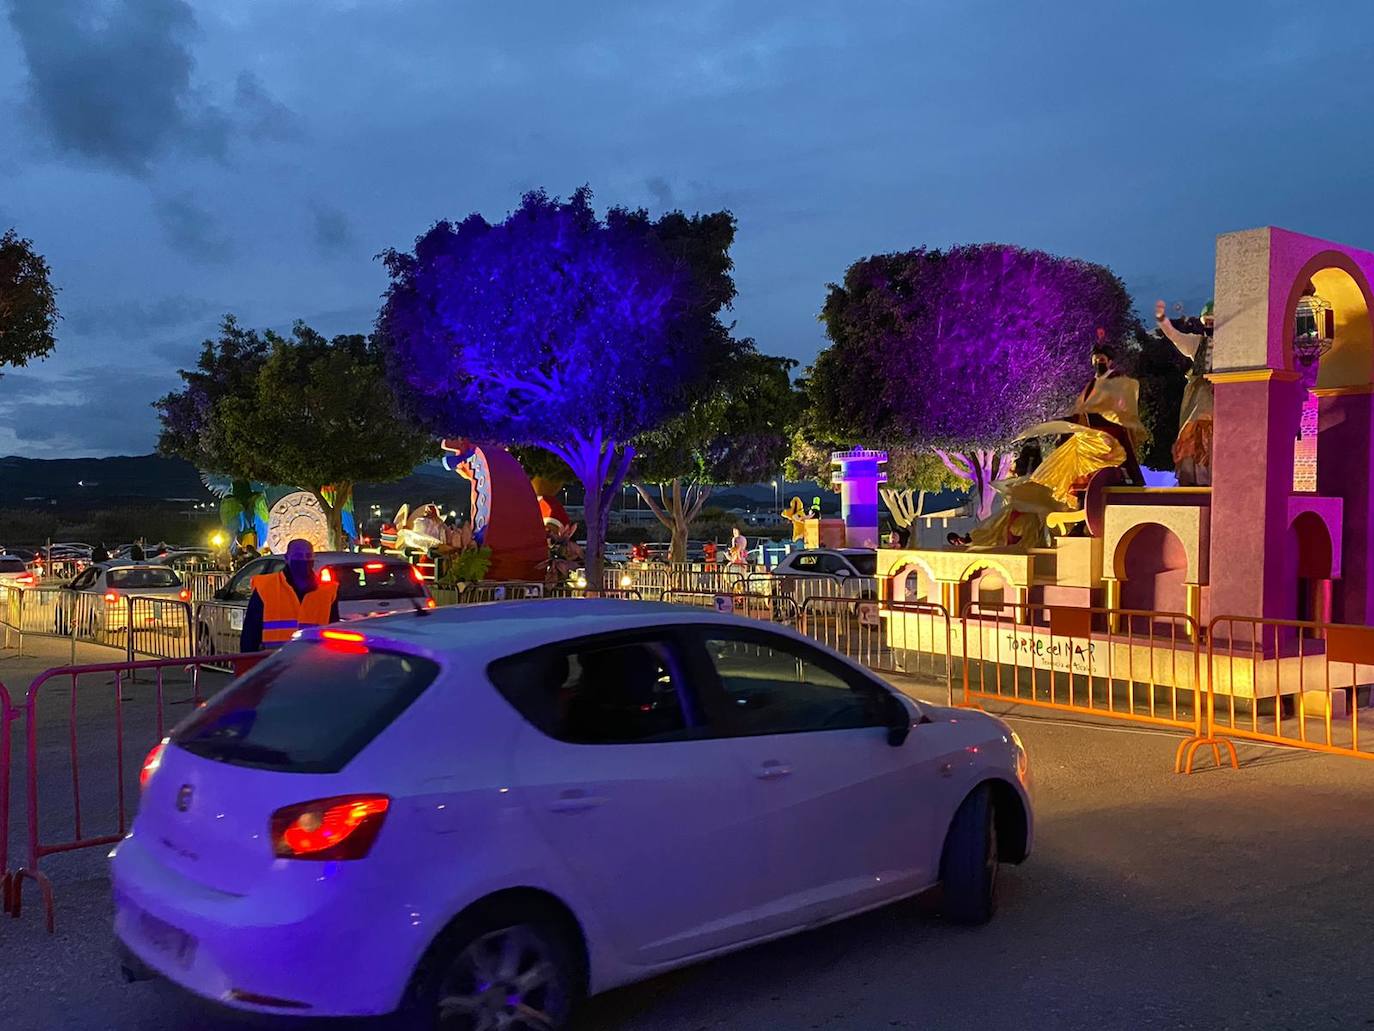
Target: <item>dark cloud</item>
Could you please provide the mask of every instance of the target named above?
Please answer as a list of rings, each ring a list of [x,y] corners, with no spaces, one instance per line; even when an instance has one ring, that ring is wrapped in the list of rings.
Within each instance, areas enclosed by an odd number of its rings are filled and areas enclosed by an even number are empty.
[[[344,211],[327,205],[315,205],[313,212],[313,233],[315,244],[320,251],[327,254],[336,254],[352,247],[355,242],[355,234],[350,220]]]
[[[251,139],[257,141],[287,142],[299,138],[302,134],[299,118],[290,108],[272,96],[254,74],[244,71],[238,76],[235,93],[235,106],[245,134]]]
[[[675,207],[673,190],[671,185],[664,177],[656,176],[646,180],[645,186],[654,197],[659,207],[664,210],[670,210]]]
[[[28,67],[27,98],[32,113],[56,149],[132,175],[147,176],[154,160],[176,151],[226,160],[236,133],[255,141],[283,141],[300,135],[296,116],[266,90],[257,77],[245,71],[238,76],[231,107],[217,103],[193,77],[196,62],[191,47],[199,29],[191,5],[181,0],[8,0],[9,17]]]
[[[149,302],[123,299],[103,304],[91,304],[76,308],[64,314],[64,327],[79,335],[96,335],[143,339],[164,330],[199,322],[219,313],[219,305],[205,298],[187,295],[173,295]]]
[[[199,263],[216,263],[226,261],[234,251],[233,241],[222,229],[213,214],[198,203],[190,194],[184,193],[162,198],[155,202],[155,212],[168,240],[173,247]]]
[[[142,371],[124,365],[83,367],[55,377],[29,373],[13,373],[0,380],[0,424],[19,444],[35,446],[22,449],[34,454],[95,455],[148,453],[157,431],[157,419],[150,402],[178,385],[175,370]]]
[[[229,121],[225,114],[199,96],[192,83],[193,58],[188,45],[196,26],[194,14],[186,0],[117,0],[102,4],[73,0],[9,0],[9,17],[28,65],[28,100],[55,147],[135,175],[147,174],[150,160],[175,146],[222,157],[228,143]]]

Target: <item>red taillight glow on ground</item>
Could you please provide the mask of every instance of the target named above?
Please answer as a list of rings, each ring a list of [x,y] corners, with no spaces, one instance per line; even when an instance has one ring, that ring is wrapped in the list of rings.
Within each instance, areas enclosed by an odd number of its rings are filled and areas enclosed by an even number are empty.
[[[149,780],[158,770],[168,739],[164,738],[149,751],[142,765],[140,772],[140,789],[144,788]]]
[[[274,852],[278,857],[323,860],[362,858],[368,853],[389,807],[389,797],[381,795],[360,795],[320,800],[282,808],[272,815],[271,829]]]

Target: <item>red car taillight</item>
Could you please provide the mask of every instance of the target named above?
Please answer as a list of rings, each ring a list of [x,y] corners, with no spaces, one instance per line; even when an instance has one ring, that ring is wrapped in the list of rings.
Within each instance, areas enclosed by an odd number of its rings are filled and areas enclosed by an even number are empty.
[[[33,586],[36,582],[35,576],[31,573],[26,573],[18,575],[15,579],[16,583],[23,586]]]
[[[117,592],[109,591],[104,594],[104,600],[106,604],[112,605],[118,602],[120,596]]]
[[[183,601],[189,601],[191,597],[191,592],[187,589],[184,588],[179,591],[179,598]]]
[[[150,779],[159,769],[162,757],[169,739],[164,738],[149,751],[142,765],[139,778],[140,782],[140,789],[144,788]]]
[[[270,832],[275,855],[279,857],[320,861],[361,859],[367,855],[381,828],[391,800],[385,795],[353,795],[316,800],[279,809],[270,818]]]
[[[418,567],[412,565],[410,568],[410,572],[413,580],[418,583],[423,584],[426,582],[423,574]]]

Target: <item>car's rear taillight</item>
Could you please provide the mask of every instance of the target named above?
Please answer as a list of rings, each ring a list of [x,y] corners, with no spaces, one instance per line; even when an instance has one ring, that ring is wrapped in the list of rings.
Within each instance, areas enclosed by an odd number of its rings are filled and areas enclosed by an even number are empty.
[[[169,739],[165,738],[149,751],[142,765],[140,772],[140,789],[144,788],[152,776],[156,773],[160,766],[161,760]]]
[[[413,580],[418,583],[424,584],[425,580],[424,576],[420,569],[416,566],[412,565],[410,568],[410,573]]]
[[[33,586],[36,581],[34,574],[26,572],[17,576],[15,579],[16,583],[23,586]]]
[[[350,860],[363,858],[367,855],[381,828],[390,800],[386,795],[353,795],[316,800],[279,809],[270,818],[270,831],[275,855],[279,857],[310,860]]]
[[[112,605],[118,602],[120,595],[114,591],[107,591],[104,595],[104,600],[106,604]]]
[[[335,581],[331,569],[326,567],[320,571],[318,578],[319,582],[327,584]]]
[[[183,601],[190,601],[191,595],[189,589],[182,588],[179,592],[179,598]]]

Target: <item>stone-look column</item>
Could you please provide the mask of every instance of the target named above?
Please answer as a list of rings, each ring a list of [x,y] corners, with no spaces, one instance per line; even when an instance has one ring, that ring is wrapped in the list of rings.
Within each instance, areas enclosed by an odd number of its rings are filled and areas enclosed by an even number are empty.
[[[1333,621],[1369,625],[1374,617],[1374,570],[1371,566],[1371,555],[1374,551],[1374,474],[1371,469],[1371,442],[1374,436],[1374,395],[1366,391],[1319,391],[1319,460],[1317,470],[1317,494],[1343,498],[1343,540],[1332,543],[1342,560],[1342,575],[1332,594]]]
[[[1304,394],[1296,376],[1288,371],[1262,370],[1214,373],[1215,395],[1210,581],[1212,614],[1291,619],[1296,610],[1295,562],[1282,559],[1292,547],[1288,523],[1288,500],[1292,484],[1294,443]]]

